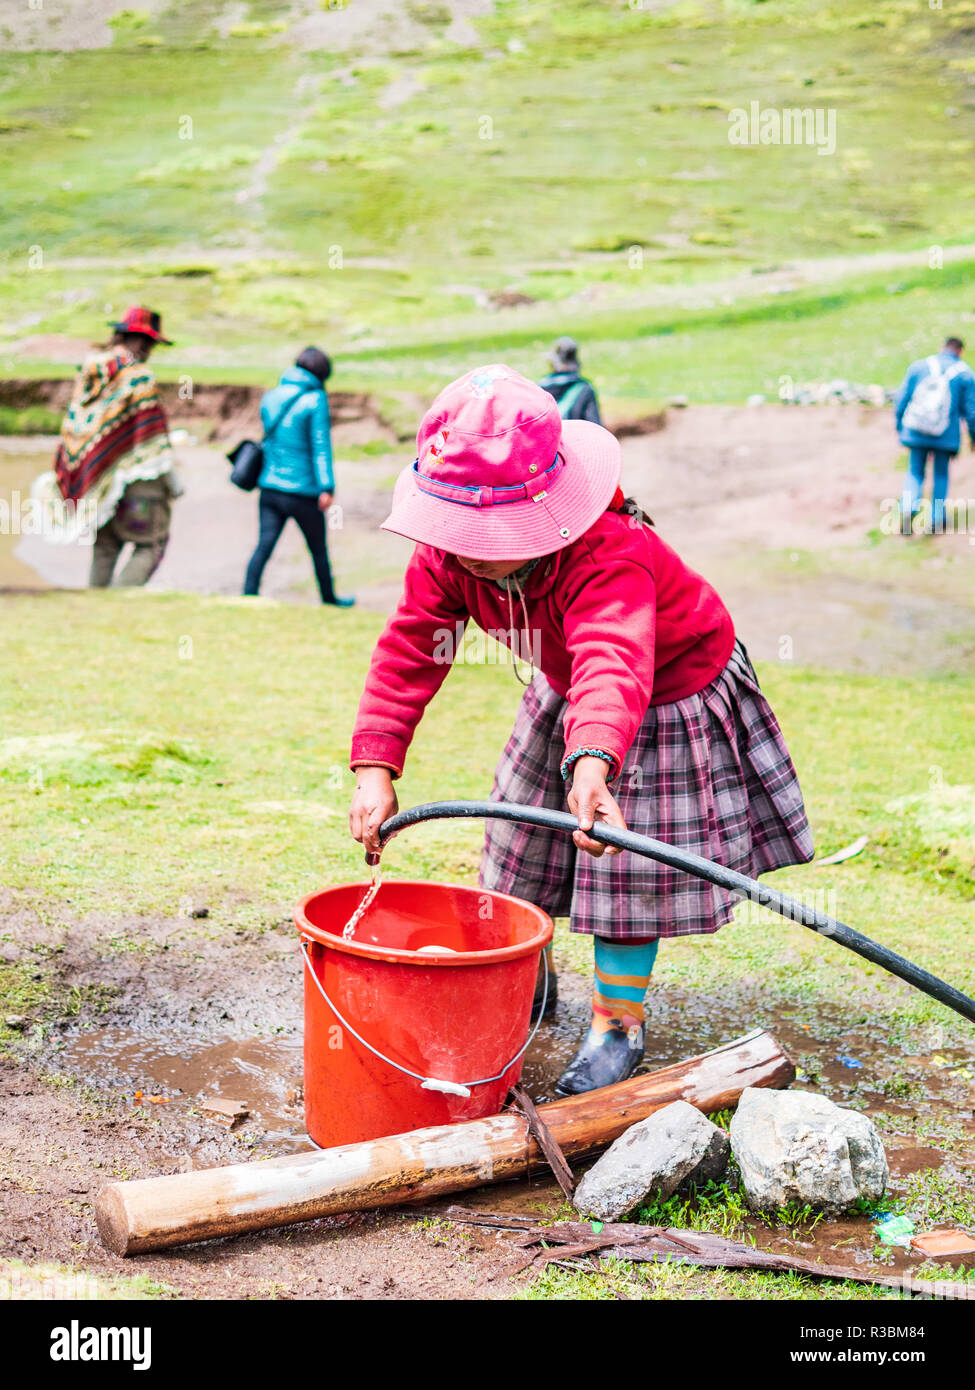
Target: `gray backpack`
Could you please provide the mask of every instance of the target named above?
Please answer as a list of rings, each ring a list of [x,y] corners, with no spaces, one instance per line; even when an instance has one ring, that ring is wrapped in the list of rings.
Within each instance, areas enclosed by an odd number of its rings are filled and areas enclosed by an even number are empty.
[[[902,418],[902,427],[916,433],[932,437],[939,437],[947,430],[950,420],[952,404],[950,382],[964,370],[964,364],[960,361],[943,370],[939,360],[935,355],[927,359],[928,375],[917,383]]]

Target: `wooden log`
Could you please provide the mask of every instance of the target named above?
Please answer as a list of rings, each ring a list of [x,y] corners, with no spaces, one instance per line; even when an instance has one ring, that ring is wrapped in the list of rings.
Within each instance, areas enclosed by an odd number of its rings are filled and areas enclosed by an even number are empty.
[[[94,1203],[99,1233],[107,1249],[126,1256],[199,1241],[353,1211],[401,1204],[526,1175],[547,1164],[521,1113],[507,1112],[484,1119],[425,1129],[320,1151],[160,1177],[109,1184]],[[734,1106],[746,1086],[786,1087],[795,1076],[793,1061],[768,1032],[758,1030],[710,1052],[599,1090],[539,1107],[539,1113],[567,1158],[582,1158],[599,1151],[634,1123],[681,1098],[707,1113]]]

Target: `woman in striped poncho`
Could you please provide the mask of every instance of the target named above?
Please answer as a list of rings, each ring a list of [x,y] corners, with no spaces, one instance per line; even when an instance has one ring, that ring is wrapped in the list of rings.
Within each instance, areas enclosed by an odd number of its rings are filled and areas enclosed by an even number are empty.
[[[81,368],[65,419],[53,469],[37,478],[31,494],[45,511],[44,535],[56,542],[67,543],[95,533],[90,586],[108,587],[121,551],[128,541],[135,547],[117,582],[123,585],[143,585],[159,565],[168,542],[172,499],[183,491],[175,474],[166,418],[160,402],[155,377],[145,364],[156,343],[165,343],[158,314],[140,307],[129,309],[121,322],[110,325],[116,330],[111,345],[88,356]]]

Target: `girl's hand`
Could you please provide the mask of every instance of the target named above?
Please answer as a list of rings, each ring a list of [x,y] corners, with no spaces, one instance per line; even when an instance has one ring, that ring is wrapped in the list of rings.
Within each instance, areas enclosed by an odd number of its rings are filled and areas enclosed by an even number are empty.
[[[580,828],[573,833],[573,841],[578,848],[596,857],[619,854],[621,850],[601,844],[584,833],[598,820],[625,830],[627,827],[617,804],[606,785],[610,765],[605,760],[595,757],[581,757],[574,763],[572,786],[568,796],[568,807],[578,818]]]
[[[326,512],[332,506],[334,498],[333,494],[329,492],[323,492],[319,495],[318,502],[319,511]]]
[[[356,769],[357,786],[350,807],[350,830],[353,838],[363,844],[366,851],[367,863],[378,864],[380,851],[379,832],[381,824],[398,810],[398,802],[389,769],[378,766],[365,766]]]

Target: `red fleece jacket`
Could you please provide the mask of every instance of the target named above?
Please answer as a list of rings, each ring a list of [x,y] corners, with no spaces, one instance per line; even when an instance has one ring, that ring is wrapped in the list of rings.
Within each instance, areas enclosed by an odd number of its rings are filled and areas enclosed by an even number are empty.
[[[651,529],[618,512],[606,511],[578,541],[538,563],[523,588],[535,661],[557,693],[569,701],[564,723],[566,755],[580,749],[599,749],[611,755],[615,777],[649,705],[673,702],[704,689],[726,665],[736,639],[731,619],[716,592]],[[429,701],[442,684],[468,618],[511,648],[512,636],[507,595],[493,582],[476,579],[445,552],[420,544],[407,565],[403,595],[376,646],[359,706],[352,743],[350,766],[383,765],[400,775],[411,739]],[[514,595],[515,651],[527,657],[522,606]]]

